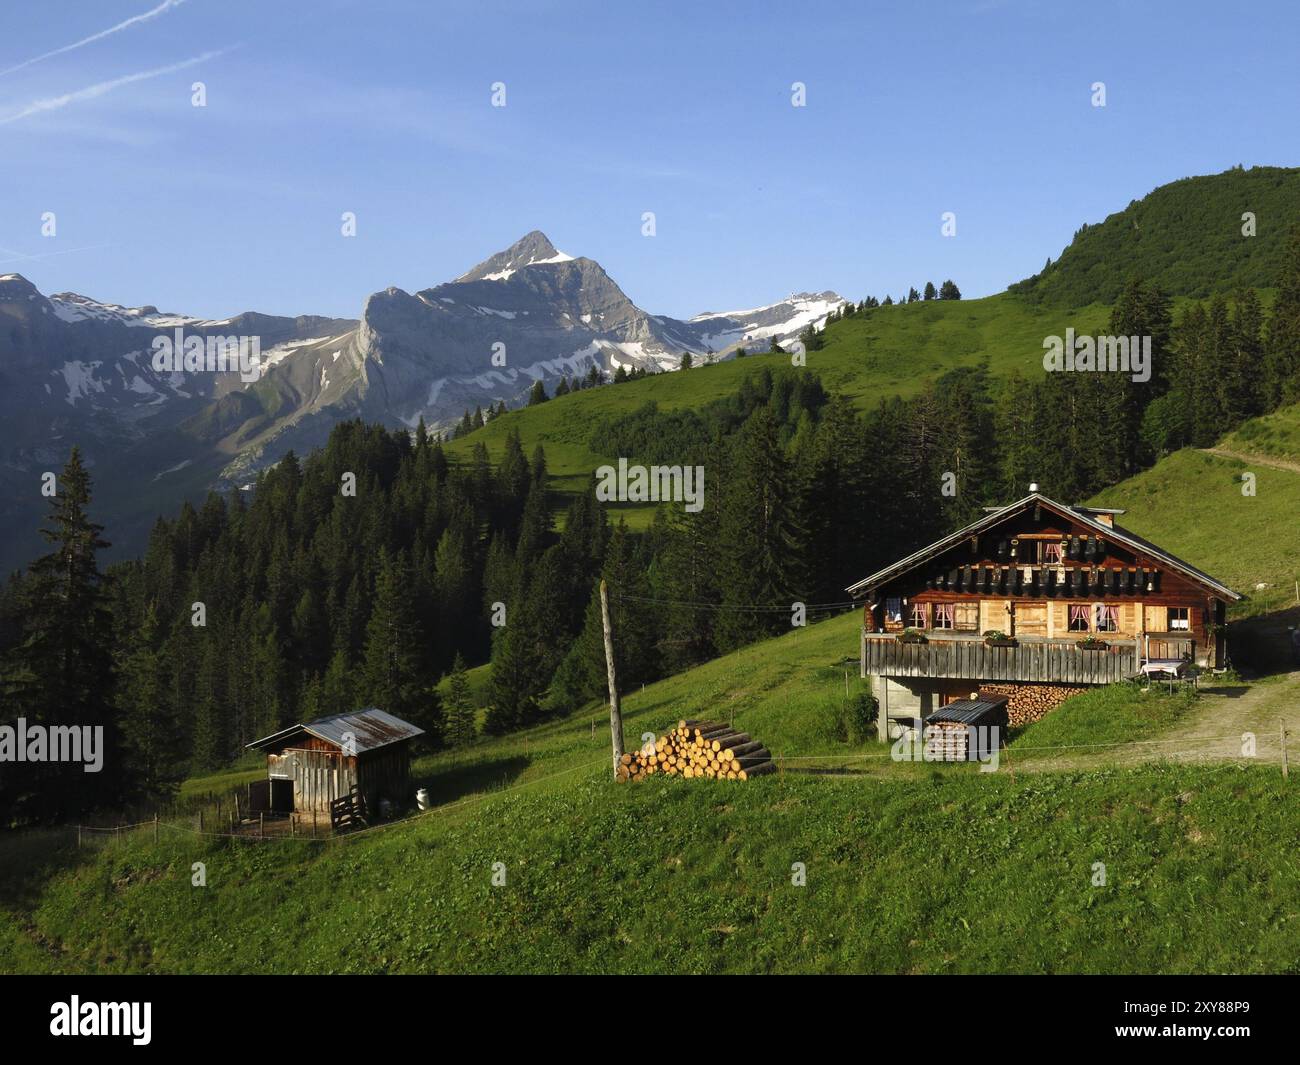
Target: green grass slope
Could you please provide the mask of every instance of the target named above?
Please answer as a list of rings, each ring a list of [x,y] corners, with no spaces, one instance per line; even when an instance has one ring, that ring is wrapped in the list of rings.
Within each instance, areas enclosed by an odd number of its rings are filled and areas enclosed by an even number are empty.
[[[784,773],[745,783],[653,778],[631,786],[610,782],[605,708],[597,707],[522,733],[419,761],[439,806],[415,819],[339,840],[238,842],[199,837],[185,824],[168,825],[156,845],[149,829],[79,852],[64,835],[7,837],[0,847],[0,970],[8,972],[965,972],[1281,971],[1300,958],[1300,923],[1294,920],[1295,847],[1300,843],[1300,814],[1274,768],[1161,766],[1068,773],[979,773],[975,767],[893,763],[886,747],[836,739],[835,710],[845,701],[845,658],[855,654],[858,616],[850,613],[760,644],[627,695],[628,743],[688,715],[732,718],[784,758]],[[206,865],[207,886],[191,886],[195,861]]]
[[[1113,302],[1130,276],[1139,276],[1175,295],[1198,297],[1243,286],[1262,288],[1277,283],[1287,233],[1300,219],[1300,168],[1257,167],[1189,178],[1165,184],[1098,224],[1082,227],[1057,261],[1037,275],[1010,287],[1013,291],[1054,305],[1071,306]],[[1241,232],[1246,211],[1255,214],[1256,234],[1248,238]]]
[[[843,708],[860,689],[855,666],[859,617],[855,611],[775,638],[626,695],[625,732],[629,746],[685,717],[726,718],[769,745],[784,772],[746,783],[658,779],[618,787],[609,782],[607,711],[597,704],[521,733],[417,760],[415,775],[432,790],[434,811],[342,840],[239,842],[200,837],[184,822],[166,826],[156,845],[149,830],[79,851],[65,831],[0,837],[0,972],[267,972],[644,972],[1295,972],[1300,943],[1294,891],[1300,814],[1275,767],[1233,763],[1079,768],[1045,750],[1085,743],[1142,744],[1197,717],[1189,700],[1120,686],[1080,697],[1018,735],[1000,771],[891,761],[889,747],[843,738]],[[1242,615],[1285,607],[1300,558],[1296,538],[1278,534],[1300,510],[1300,473],[1187,449],[1096,497],[1096,503],[1127,508],[1123,523],[1253,596]],[[243,766],[186,785],[192,796],[236,786],[258,770]],[[207,887],[191,886],[193,863],[206,863]],[[1255,495],[1242,495],[1241,473],[1256,473]],[[533,409],[558,419],[565,400]],[[629,385],[584,394],[602,402]],[[806,869],[806,887],[791,883],[796,862]]]
[[[1062,334],[1069,325],[1081,332],[1100,330],[1110,313],[1102,304],[1067,313],[1004,294],[979,300],[923,302],[877,309],[872,314],[848,318],[827,328],[825,348],[807,354],[807,368],[819,374],[827,390],[848,396],[864,411],[891,395],[910,396],[947,370],[986,362],[994,375],[1042,373],[1043,337]],[[527,455],[539,443],[545,447],[553,487],[564,494],[582,490],[597,467],[618,457],[593,452],[588,440],[600,419],[629,414],[653,400],[663,410],[699,407],[736,392],[744,378],[766,367],[790,366],[789,357],[763,354],[569,394],[536,406],[512,411],[490,422],[486,427],[447,446],[452,457],[466,458],[476,442],[483,441],[494,461],[500,459],[508,433],[518,429]],[[643,527],[653,516],[653,506],[630,504],[620,509],[632,527]]]
[[[1293,464],[1300,468],[1300,404],[1293,404],[1246,422],[1219,442],[1218,448],[1231,454],[1249,457],[1257,456],[1274,461],[1280,466]]]
[[[1291,531],[1300,508],[1300,473],[1185,448],[1146,471],[1098,494],[1091,503],[1128,510],[1119,522],[1217,578],[1250,598],[1232,609],[1230,616],[1239,617],[1274,610],[1295,601],[1294,581],[1300,573],[1300,538]],[[1243,495],[1243,473],[1255,474],[1254,495]]]
[[[1295,848],[1300,842],[1300,813],[1275,770],[1159,767],[1081,774],[932,773],[921,779],[774,777],[744,786],[662,779],[620,788],[595,771],[578,775],[564,788],[513,791],[350,841],[224,844],[172,833],[156,846],[143,834],[64,872],[0,933],[0,965],[5,971],[294,972],[1181,972],[1293,970],[1300,952],[1300,923],[1294,919]],[[207,864],[207,887],[190,886],[195,861]],[[807,885],[793,882],[801,865]]]

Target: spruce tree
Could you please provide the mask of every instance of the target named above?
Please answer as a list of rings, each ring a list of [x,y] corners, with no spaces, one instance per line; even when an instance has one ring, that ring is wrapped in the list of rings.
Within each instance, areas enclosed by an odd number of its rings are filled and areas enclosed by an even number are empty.
[[[766,636],[790,629],[793,602],[803,600],[802,565],[802,535],[797,514],[797,488],[779,439],[778,424],[771,411],[763,406],[750,415],[733,446],[728,473],[722,491],[719,536],[726,549],[718,565],[722,595],[716,632],[720,651],[730,650]]]
[[[122,736],[124,770],[135,794],[144,797],[164,797],[175,794],[184,775],[186,758],[179,715],[171,696],[167,665],[160,652],[161,628],[154,608],[150,606],[146,611],[143,623],[132,634],[121,665],[117,689]]]
[[[473,742],[476,736],[476,713],[466,673],[466,667],[462,655],[458,652],[454,660],[450,677],[447,704],[447,734],[448,744],[453,747],[461,747]]]
[[[1286,247],[1282,271],[1277,283],[1277,294],[1269,319],[1267,334],[1267,399],[1270,408],[1282,402],[1293,402],[1300,398],[1300,226],[1292,230]]]
[[[6,667],[4,689],[9,712],[33,724],[102,729],[103,769],[94,773],[84,772],[83,766],[60,763],[30,764],[15,776],[30,774],[50,781],[30,797],[30,808],[18,817],[71,813],[115,800],[132,782],[124,780],[118,723],[114,711],[113,625],[98,564],[97,553],[110,545],[101,537],[102,527],[90,520],[91,480],[76,446],[55,482],[50,511],[41,535],[54,549],[31,564],[22,589],[22,641],[13,649]]]
[[[363,677],[366,702],[425,729],[427,743],[436,747],[442,739],[443,721],[439,697],[431,683],[412,588],[411,572],[404,551],[392,557],[384,551],[376,586],[374,606],[367,627]]]

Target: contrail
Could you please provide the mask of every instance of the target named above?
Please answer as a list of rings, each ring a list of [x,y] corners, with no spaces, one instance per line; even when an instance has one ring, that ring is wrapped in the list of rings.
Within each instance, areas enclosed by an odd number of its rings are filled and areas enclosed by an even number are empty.
[[[21,111],[0,119],[0,125],[8,124],[34,114],[56,110],[72,103],[101,96],[124,84],[145,80],[177,71],[200,63],[223,54],[231,49],[221,49],[207,52],[161,68],[130,74],[108,81],[103,82],[59,96],[34,101]]]
[[[164,0],[158,6],[146,12],[129,18],[109,28],[70,44],[35,57],[0,72],[1,77],[35,64],[52,57],[77,49],[137,24],[152,20],[169,10],[180,5],[186,0]]]

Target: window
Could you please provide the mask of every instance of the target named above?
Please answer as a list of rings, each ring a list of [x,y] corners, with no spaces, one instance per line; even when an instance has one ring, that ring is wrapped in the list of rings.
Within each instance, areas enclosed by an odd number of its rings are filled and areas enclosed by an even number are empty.
[[[1170,607],[1167,612],[1167,631],[1190,631],[1189,607],[1176,608]]]
[[[1069,605],[1069,621],[1068,626],[1070,632],[1089,632],[1089,612],[1086,605]]]
[[[1096,622],[1096,632],[1118,632],[1118,625],[1119,609],[1117,605],[1098,604],[1095,608]]]
[[[928,628],[927,605],[923,603],[914,603],[911,610],[910,621],[911,627],[922,629]]]
[[[1064,561],[1063,557],[1062,546],[1061,542],[1044,542],[1042,545],[1042,555],[1041,560],[1043,564],[1060,564]]]
[[[901,598],[891,597],[885,599],[885,619],[887,623],[902,623],[902,602]]]
[[[946,603],[936,603],[934,610],[934,629],[952,629],[954,626],[954,604]]]
[[[979,625],[979,604],[974,602],[953,604],[954,610],[954,629],[960,631],[978,631]]]

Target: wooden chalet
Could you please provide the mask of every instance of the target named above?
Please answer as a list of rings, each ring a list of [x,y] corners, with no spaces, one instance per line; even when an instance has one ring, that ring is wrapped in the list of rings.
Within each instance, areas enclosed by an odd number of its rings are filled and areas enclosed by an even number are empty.
[[[1003,508],[990,508],[983,518],[848,587],[852,596],[865,599],[860,666],[878,702],[880,739],[900,734],[895,721],[924,719],[954,700],[1001,694],[1009,696],[1011,725],[1025,724],[1082,688],[1114,682],[1144,672],[1181,672],[1189,665],[1212,667],[1225,661],[1224,623],[1227,604],[1243,597],[1217,580],[1114,522],[1123,510],[1061,505],[1039,493],[1035,484],[1029,495]]]
[[[425,731],[375,707],[292,726],[247,745],[247,749],[267,751],[267,811],[274,813],[330,813],[333,804],[359,793],[368,809],[377,811],[381,798],[406,806],[411,799],[410,776],[411,742]]]

